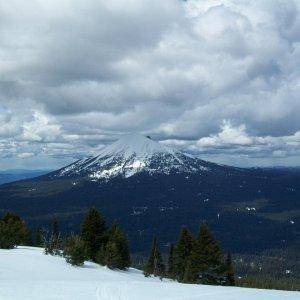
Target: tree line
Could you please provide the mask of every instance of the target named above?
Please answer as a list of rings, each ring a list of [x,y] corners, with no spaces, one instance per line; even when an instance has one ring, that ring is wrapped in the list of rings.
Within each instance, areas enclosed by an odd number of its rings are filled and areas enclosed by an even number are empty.
[[[0,249],[11,249],[20,244],[26,245],[30,245],[32,242],[31,237],[31,233],[23,220],[18,216],[14,214],[7,212],[0,220]]]
[[[103,265],[105,265],[112,269],[125,269],[129,267],[131,263],[127,237],[115,221],[109,228],[106,224],[105,220],[96,208],[90,208],[82,222],[79,235],[72,234],[68,236],[62,236],[59,230],[59,225],[57,219],[53,220],[51,231],[37,229],[34,241],[32,241],[31,234],[25,223],[19,216],[8,213],[0,220],[0,248],[10,249],[18,245],[33,245],[44,248],[45,255],[59,255],[64,257],[67,262],[75,266],[81,266],[87,260]],[[165,262],[159,249],[157,238],[154,237],[149,257],[144,267],[144,276],[150,276],[167,277],[171,279],[186,283],[195,283],[233,286],[235,283],[234,271],[230,253],[225,256],[222,252],[219,242],[215,239],[206,224],[202,224],[196,237],[191,234],[187,228],[182,229],[178,241],[174,244],[170,244],[168,258]]]
[[[80,235],[72,234],[68,236],[62,236],[59,230],[58,220],[54,219],[52,223],[52,227],[50,231],[39,228],[36,231],[35,238],[32,238],[32,233],[23,220],[17,215],[10,213],[5,214],[0,220],[0,249],[12,249],[18,245],[23,245],[43,247],[45,255],[57,255],[65,257],[67,262],[75,266],[80,266],[84,264],[84,261],[89,260],[96,263],[107,266],[112,269],[127,269],[130,265],[130,255],[127,237],[115,221],[110,228],[107,226],[105,220],[96,208],[91,208],[86,215],[81,225]]]
[[[149,257],[144,269],[144,275],[147,276],[153,275],[161,278],[166,277],[185,283],[195,283],[221,285],[234,286],[235,284],[234,271],[230,253],[229,252],[225,258],[222,252],[219,242],[215,239],[206,224],[201,224],[198,237],[195,237],[189,232],[187,228],[182,228],[179,239],[176,244],[172,244],[170,245],[167,265],[164,264],[162,258],[158,245],[157,238],[154,237]]]
[[[42,241],[45,248],[45,254],[56,255],[60,255],[64,256],[67,262],[75,266],[79,266],[83,265],[85,260],[89,260],[96,263],[107,266],[112,269],[127,269],[130,265],[130,255],[127,237],[115,221],[110,228],[106,224],[105,220],[96,208],[90,208],[81,225],[81,230],[79,235],[72,234],[62,239],[58,229],[58,224],[56,220],[53,222],[51,234],[40,233],[40,237],[37,239]]]

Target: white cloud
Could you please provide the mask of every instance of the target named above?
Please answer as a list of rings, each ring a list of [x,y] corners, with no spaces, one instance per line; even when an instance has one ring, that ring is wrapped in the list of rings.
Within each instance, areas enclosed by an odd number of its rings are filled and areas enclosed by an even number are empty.
[[[246,128],[245,124],[240,125],[236,127],[232,126],[232,125],[229,120],[224,120],[221,126],[221,131],[216,135],[211,135],[210,137],[206,137],[202,138],[197,141],[197,146],[203,147],[210,146],[210,147],[215,146],[226,145],[230,144],[237,145],[251,145],[252,143],[252,139],[248,136],[246,132]]]
[[[72,2],[68,0],[32,1],[13,0],[0,3],[0,131],[1,155],[17,156],[17,153],[34,153],[36,158],[44,154],[55,157],[71,157],[87,153],[92,153],[119,134],[132,131],[152,134],[158,139],[169,141],[186,150],[192,149],[202,154],[205,148],[208,155],[217,152],[228,156],[229,151],[254,158],[254,163],[259,163],[259,156],[278,157],[277,153],[295,157],[294,162],[300,163],[298,136],[300,129],[300,84],[300,6],[298,1],[288,0],[261,1],[243,0],[195,0],[181,1],[167,0],[113,1],[93,0]],[[69,145],[63,151],[60,144]]]
[[[20,153],[16,156],[19,158],[26,159],[24,158],[29,158],[35,155],[33,154],[35,153],[25,152],[24,153]]]
[[[59,139],[61,136],[60,126],[52,122],[51,122],[50,118],[40,112],[36,111],[34,111],[32,117],[32,119],[24,123],[22,127],[23,127],[23,132],[21,136],[21,139],[26,141],[30,141],[35,142],[33,141],[44,142],[51,142]]]

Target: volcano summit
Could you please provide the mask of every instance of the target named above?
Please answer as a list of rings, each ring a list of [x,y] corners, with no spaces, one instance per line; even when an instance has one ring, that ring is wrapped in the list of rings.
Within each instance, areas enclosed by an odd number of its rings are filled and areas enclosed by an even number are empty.
[[[150,174],[160,173],[165,174],[185,172],[192,173],[199,171],[209,171],[207,164],[199,159],[182,153],[169,148],[153,140],[149,137],[145,137],[137,134],[133,134],[124,136],[114,143],[106,147],[100,152],[98,156],[82,159],[54,173],[52,177],[79,176],[87,176],[93,180],[105,178],[108,179],[119,175],[126,178],[142,172],[146,172]]]

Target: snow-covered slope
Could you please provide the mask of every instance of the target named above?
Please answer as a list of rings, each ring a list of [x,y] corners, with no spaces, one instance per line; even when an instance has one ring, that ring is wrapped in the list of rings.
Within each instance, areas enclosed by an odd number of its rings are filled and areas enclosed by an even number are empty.
[[[151,174],[156,173],[161,173],[168,174],[172,172],[185,172],[208,171],[209,169],[203,161],[190,155],[187,155],[169,148],[147,137],[137,134],[130,134],[122,137],[114,143],[102,149],[98,156],[82,159],[52,174],[52,177],[79,176],[88,176],[93,180],[104,178],[108,178],[120,175],[125,177],[129,177],[139,172],[145,171]]]
[[[296,300],[300,299],[300,292],[273,291],[241,288],[208,286],[187,284],[182,284],[165,280],[161,281],[155,278],[145,278],[140,271],[133,269],[126,271],[113,271],[92,263],[85,263],[84,267],[73,267],[67,264],[63,258],[44,255],[41,248],[21,247],[11,250],[0,250],[0,299],[7,300],[47,300],[51,299],[72,300],[149,300],[250,300]]]

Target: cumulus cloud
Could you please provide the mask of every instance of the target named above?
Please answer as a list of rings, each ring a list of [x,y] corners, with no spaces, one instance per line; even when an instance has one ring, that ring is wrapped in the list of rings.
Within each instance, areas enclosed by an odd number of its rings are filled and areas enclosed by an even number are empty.
[[[23,131],[21,137],[22,140],[28,141],[49,142],[58,140],[59,139],[61,134],[59,125],[51,123],[50,119],[45,115],[37,111],[35,111],[32,116],[32,118],[28,121],[23,123],[22,128],[23,126]]]
[[[226,120],[224,120],[222,125],[221,126],[221,130],[217,135],[213,135],[208,137],[204,137],[198,140],[196,144],[197,146],[204,147],[211,147],[227,145],[250,145],[253,143],[253,139],[247,135],[246,130],[245,132],[246,128],[245,124],[240,125],[236,127],[232,126],[230,122]]]
[[[34,153],[26,152],[22,152],[24,153],[18,153],[17,156],[19,158],[28,158],[34,156]]]
[[[235,164],[251,165],[250,159],[254,159],[259,160],[262,165],[269,165],[271,160],[280,162],[287,161],[292,162],[294,158],[299,156],[300,152],[300,131],[297,131],[294,135],[276,137],[272,136],[251,136],[248,132],[245,124],[234,125],[228,120],[224,120],[220,125],[219,132],[208,137],[203,137],[195,141],[184,141],[175,139],[165,140],[164,144],[177,147],[184,151],[186,150],[202,157],[213,157],[216,161],[221,162],[229,159],[233,164],[233,159],[236,160]]]
[[[231,0],[130,0],[44,1],[34,0],[30,1],[12,0],[0,3],[0,147],[1,165],[12,165],[22,158],[21,163],[31,165],[33,160],[38,164],[42,161],[56,165],[62,164],[82,155],[94,154],[104,145],[126,132],[139,132],[152,135],[157,139],[214,160],[215,156],[227,163],[236,162],[235,156],[250,158],[246,164],[260,164],[266,157],[269,164],[299,164],[300,100],[300,6],[297,0],[256,1],[248,0],[235,1]],[[34,153],[30,158],[26,153]]]

